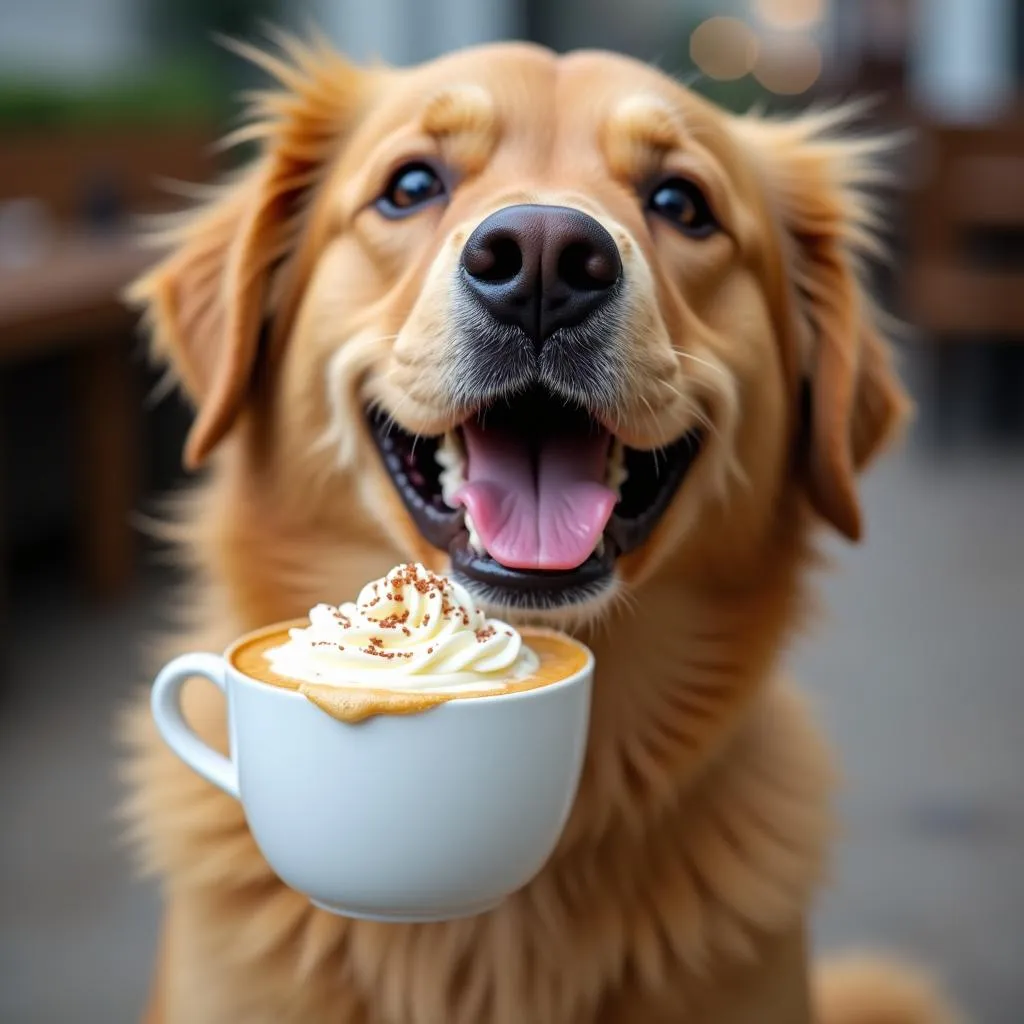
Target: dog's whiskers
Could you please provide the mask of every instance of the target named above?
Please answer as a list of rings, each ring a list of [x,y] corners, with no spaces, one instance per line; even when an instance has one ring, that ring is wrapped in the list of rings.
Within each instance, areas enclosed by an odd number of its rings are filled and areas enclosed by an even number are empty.
[[[686,395],[677,388],[667,382],[661,383],[686,405],[688,414],[709,432],[716,436],[721,436],[718,427],[710,417],[701,407],[699,403],[691,396]]]
[[[711,371],[720,376],[728,377],[727,371],[720,365],[712,361],[678,349],[674,349],[675,355],[681,359],[689,360]]]
[[[653,458],[655,475],[660,472],[659,457],[664,451],[664,445],[660,445],[650,451]],[[647,409],[651,421],[656,425],[658,424],[658,418],[656,413],[647,397],[641,394],[639,397]]]
[[[719,437],[719,432],[717,426],[694,399],[667,381],[662,381],[661,384],[685,404],[688,415],[698,422],[703,428],[714,435]]]

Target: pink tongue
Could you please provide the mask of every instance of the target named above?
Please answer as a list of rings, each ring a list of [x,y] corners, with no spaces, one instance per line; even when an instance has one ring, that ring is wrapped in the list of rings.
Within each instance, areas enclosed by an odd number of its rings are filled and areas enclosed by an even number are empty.
[[[505,567],[520,569],[569,570],[581,565],[595,548],[616,503],[615,493],[603,484],[609,445],[607,433],[594,437],[566,437],[544,441],[534,454],[526,442],[510,435],[466,425],[464,429],[468,457],[467,480],[453,499],[466,507],[488,554]]]

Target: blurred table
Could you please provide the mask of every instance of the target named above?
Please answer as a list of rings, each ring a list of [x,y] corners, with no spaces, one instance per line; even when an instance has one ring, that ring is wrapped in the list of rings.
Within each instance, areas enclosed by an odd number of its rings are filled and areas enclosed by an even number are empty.
[[[42,260],[25,267],[0,268],[0,361],[5,363],[22,358],[34,358],[55,348],[81,346],[84,334],[100,335],[112,327],[123,329],[132,319],[119,300],[119,292],[127,282],[145,267],[153,257],[127,236],[71,235],[56,241]]]
[[[0,269],[0,366],[39,358],[57,351],[66,351],[74,364],[74,436],[77,498],[75,516],[81,572],[96,594],[114,595],[123,589],[132,575],[135,545],[130,519],[139,477],[139,398],[131,358],[137,317],[120,303],[120,291],[153,257],[127,237],[70,235],[55,241],[40,260],[26,266]],[[16,428],[5,444],[18,444]]]
[[[908,262],[904,279],[904,304],[911,320],[935,339],[951,341],[994,340],[1020,342],[1024,337],[1024,110],[991,123],[969,126],[922,125],[919,134],[919,174],[909,198]]]

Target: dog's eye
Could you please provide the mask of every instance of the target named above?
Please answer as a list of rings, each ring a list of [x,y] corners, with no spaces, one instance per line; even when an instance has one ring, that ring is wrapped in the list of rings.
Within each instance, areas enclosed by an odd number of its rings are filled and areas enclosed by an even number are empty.
[[[676,225],[686,234],[700,238],[706,237],[718,229],[718,224],[708,201],[699,187],[692,181],[676,177],[667,180],[658,185],[651,194],[648,204],[650,210]]]
[[[376,204],[379,211],[384,215],[391,218],[399,218],[413,213],[427,204],[445,195],[446,190],[443,182],[435,170],[425,163],[416,162],[403,165],[392,176],[386,188]]]

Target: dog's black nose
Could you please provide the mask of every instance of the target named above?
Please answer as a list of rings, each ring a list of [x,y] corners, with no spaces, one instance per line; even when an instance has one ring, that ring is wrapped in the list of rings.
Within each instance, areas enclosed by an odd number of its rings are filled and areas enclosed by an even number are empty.
[[[537,205],[517,205],[500,209],[481,222],[466,242],[461,259],[469,289],[498,321],[519,325],[540,349],[556,329],[577,325],[609,298],[623,270],[615,240],[595,219],[581,211],[565,207]]]

